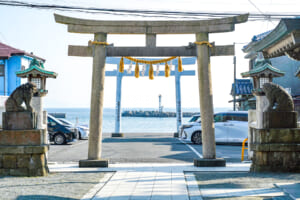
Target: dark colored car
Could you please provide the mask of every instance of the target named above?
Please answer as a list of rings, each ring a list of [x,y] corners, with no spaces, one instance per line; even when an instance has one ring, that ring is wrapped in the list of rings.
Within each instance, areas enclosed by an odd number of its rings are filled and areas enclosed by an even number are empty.
[[[55,144],[59,144],[60,145],[75,141],[77,138],[77,134],[74,128],[63,123],[58,120],[54,117],[50,115],[48,115],[47,118],[47,124],[49,137],[50,141],[54,141]]]

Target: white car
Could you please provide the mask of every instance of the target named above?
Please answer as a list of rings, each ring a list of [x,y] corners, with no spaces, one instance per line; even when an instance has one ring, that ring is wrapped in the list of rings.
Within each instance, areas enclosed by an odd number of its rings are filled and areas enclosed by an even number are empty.
[[[196,114],[198,115],[193,115],[189,121],[187,123],[183,124],[180,126],[180,130],[182,130],[182,129],[191,127],[191,125],[196,125],[201,120],[200,115],[201,114]]]
[[[242,143],[244,139],[248,137],[248,111],[231,111],[229,112],[222,112],[214,114],[215,135],[215,139],[216,143]],[[202,144],[202,136],[201,119],[197,120],[199,121],[189,124],[183,125],[180,130],[180,135],[181,139],[188,142],[192,142],[195,144]]]
[[[81,125],[77,125],[76,127],[78,134],[79,139],[88,139],[89,135],[89,128],[85,126]],[[70,126],[75,127],[75,125],[71,122],[65,119],[59,118],[58,118],[61,122]]]

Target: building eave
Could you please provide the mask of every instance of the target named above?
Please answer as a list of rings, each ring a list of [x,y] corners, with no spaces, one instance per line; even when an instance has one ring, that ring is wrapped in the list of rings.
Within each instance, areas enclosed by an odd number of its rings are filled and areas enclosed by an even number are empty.
[[[292,48],[297,45],[297,41],[300,42],[300,19],[298,18],[294,18],[290,19],[281,19],[280,23],[277,26],[277,27],[261,40],[249,45],[245,48],[242,50],[247,53],[252,52],[263,52],[265,57],[270,58],[279,56],[284,55],[284,51],[285,51]]]

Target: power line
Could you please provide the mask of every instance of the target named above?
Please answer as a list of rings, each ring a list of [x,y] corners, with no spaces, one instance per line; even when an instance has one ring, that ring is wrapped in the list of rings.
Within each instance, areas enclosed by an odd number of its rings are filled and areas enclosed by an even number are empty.
[[[105,8],[89,7],[73,6],[65,5],[45,4],[29,3],[20,1],[16,1],[0,0],[0,5],[6,6],[23,7],[39,9],[50,9],[62,11],[81,12],[87,13],[98,14],[123,15],[133,16],[150,17],[178,18],[186,18],[193,19],[206,18],[211,19],[216,18],[233,16],[243,14],[245,13],[231,12],[199,12],[177,11],[172,11],[150,10],[139,10],[117,9],[109,9]],[[300,13],[271,13],[265,14],[260,10],[254,5],[258,9],[260,13],[250,13],[249,20],[255,21],[258,20],[279,20],[282,18],[300,17]],[[250,0],[247,1],[253,4]]]
[[[274,26],[274,23],[270,20],[272,19],[269,19],[270,16],[265,15],[254,3],[250,0],[247,1],[250,2],[261,14],[265,16],[268,21],[270,21]]]

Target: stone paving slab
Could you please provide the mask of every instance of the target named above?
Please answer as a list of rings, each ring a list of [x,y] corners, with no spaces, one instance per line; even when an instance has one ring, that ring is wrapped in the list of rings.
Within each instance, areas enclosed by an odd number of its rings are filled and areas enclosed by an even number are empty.
[[[111,164],[109,168],[79,168],[78,163],[58,164],[49,164],[50,172],[115,172],[112,176],[107,176],[105,181],[105,177],[81,199],[83,200],[163,200],[197,200],[228,199],[249,199],[253,200],[270,199],[278,200],[285,199],[297,199],[300,188],[299,183],[292,182],[297,180],[298,174],[286,177],[285,175],[277,175],[254,174],[255,181],[249,174],[250,163],[227,163],[227,167],[195,167],[191,164],[173,163],[168,164],[164,163],[138,163],[116,164]],[[195,175],[198,173],[205,174],[206,178],[199,182]],[[280,177],[284,179],[292,177],[292,181],[287,183],[280,181]],[[247,183],[242,182],[243,177]],[[223,173],[221,177],[216,176]],[[278,180],[277,184],[273,184]],[[222,181],[221,185],[218,181]]]
[[[300,179],[298,183],[279,183],[275,184],[276,186],[280,188],[286,193],[293,199],[295,199],[300,200]]]
[[[300,175],[296,173],[261,173],[239,172],[231,173],[233,172],[195,172],[194,174],[197,180],[201,195],[204,200],[208,200],[224,198],[234,199],[250,197],[248,198],[253,199],[277,199],[275,200],[284,199],[296,199],[292,197],[297,194],[300,189]],[[286,187],[286,190],[283,189]],[[288,180],[288,184],[286,183]]]
[[[111,164],[109,168],[79,168],[78,163],[66,164],[54,164],[49,165],[50,172],[115,172],[108,182],[101,187],[100,186],[98,191],[93,190],[95,194],[92,198],[84,198],[84,200],[131,200],[135,199],[140,200],[187,200],[200,199],[199,190],[195,180],[194,181],[193,186],[188,180],[188,188],[185,175],[185,171],[249,171],[250,163],[242,164],[230,163],[225,167],[205,167],[201,168],[195,167],[191,164],[173,163],[138,163],[116,164]]]

